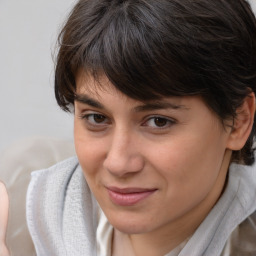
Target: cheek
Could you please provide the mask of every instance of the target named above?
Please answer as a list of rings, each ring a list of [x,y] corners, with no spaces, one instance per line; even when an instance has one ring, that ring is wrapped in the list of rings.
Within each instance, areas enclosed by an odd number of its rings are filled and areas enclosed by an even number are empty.
[[[102,173],[101,162],[102,154],[99,149],[100,147],[97,142],[98,141],[94,142],[86,137],[79,135],[80,136],[75,136],[75,146],[76,152],[78,159],[83,171],[83,173],[88,185],[95,196],[97,198],[101,190],[101,181],[100,183]]]
[[[222,139],[216,139],[216,137],[209,137],[203,138],[200,136],[193,136],[185,136],[171,140],[170,143],[163,145],[153,152],[151,152],[149,158],[154,169],[158,171],[160,175],[164,178],[167,188],[171,194],[188,195],[191,193],[204,193],[212,187],[220,171],[225,150],[225,146]]]
[[[102,139],[95,139],[91,136],[88,135],[88,132],[78,125],[74,125],[74,140],[76,153],[80,164],[86,176],[89,175],[94,175],[95,173],[98,169],[98,167],[102,162],[105,156],[104,144],[104,140]]]

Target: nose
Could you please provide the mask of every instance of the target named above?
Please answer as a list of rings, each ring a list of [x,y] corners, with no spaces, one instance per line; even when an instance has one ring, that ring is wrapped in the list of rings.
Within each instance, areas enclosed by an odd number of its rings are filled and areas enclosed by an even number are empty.
[[[144,166],[144,160],[142,155],[139,149],[137,138],[127,131],[122,132],[117,132],[112,136],[110,146],[107,153],[103,164],[104,168],[108,170],[112,175],[119,177],[125,177],[130,174],[134,174],[141,171]]]

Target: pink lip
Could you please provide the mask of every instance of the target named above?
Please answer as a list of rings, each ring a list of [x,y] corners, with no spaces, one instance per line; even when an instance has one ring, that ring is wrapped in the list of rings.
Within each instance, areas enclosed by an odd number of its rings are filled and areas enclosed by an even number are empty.
[[[130,206],[134,205],[139,202],[153,194],[157,189],[153,189],[133,188],[124,188],[124,189],[113,187],[107,187],[108,192],[110,197],[110,200],[115,204],[122,206]]]

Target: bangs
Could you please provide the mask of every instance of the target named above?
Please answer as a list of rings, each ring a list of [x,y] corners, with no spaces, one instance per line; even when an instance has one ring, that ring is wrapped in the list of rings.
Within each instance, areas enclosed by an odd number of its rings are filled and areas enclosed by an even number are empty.
[[[75,88],[74,84],[77,71],[82,68],[84,72],[93,76],[95,80],[99,81],[99,78],[103,73],[117,89],[129,97],[142,101],[156,99],[166,96],[179,96],[200,94],[203,90],[198,86],[200,83],[193,82],[193,75],[189,66],[193,65],[193,61],[186,52],[187,42],[181,42],[181,36],[176,24],[171,24],[169,16],[168,21],[168,26],[172,25],[173,31],[169,28],[167,33],[162,21],[156,14],[165,12],[162,10],[152,12],[152,6],[146,4],[145,0],[141,6],[138,2],[135,9],[133,4],[128,1],[124,1],[123,5],[119,5],[117,9],[111,5],[107,7],[102,5],[101,9],[97,8],[97,13],[101,12],[101,16],[97,16],[92,13],[89,15],[96,18],[94,21],[86,19],[82,26],[84,30],[78,34],[79,28],[72,27],[73,34],[68,37],[73,37],[77,43],[77,49],[68,52],[75,52],[70,61],[70,66],[66,67],[66,70],[72,70],[73,82],[69,84],[74,93]],[[154,8],[159,8],[156,0]],[[169,8],[175,8],[170,4]],[[92,11],[94,8],[86,8]],[[75,45],[69,47],[75,48]],[[65,41],[65,37],[61,40]]]
[[[213,2],[210,6],[208,1],[195,1],[185,0],[181,1],[153,0],[84,0],[77,3],[59,37],[60,46],[55,71],[55,93],[58,104],[65,110],[69,112],[69,105],[74,103],[74,97],[76,90],[76,75],[80,69],[92,76],[97,82],[102,74],[106,76],[116,89],[131,98],[141,101],[146,101],[171,96],[182,96],[201,95],[217,114],[224,118],[223,108],[228,109],[230,113],[238,107],[240,103],[229,105],[224,98],[231,94],[234,98],[242,93],[237,88],[247,84],[255,84],[254,62],[254,48],[248,35],[252,34],[242,28],[243,20],[237,15],[233,15],[235,8],[239,9],[240,1],[232,3],[219,0]],[[247,96],[247,89],[243,96]]]

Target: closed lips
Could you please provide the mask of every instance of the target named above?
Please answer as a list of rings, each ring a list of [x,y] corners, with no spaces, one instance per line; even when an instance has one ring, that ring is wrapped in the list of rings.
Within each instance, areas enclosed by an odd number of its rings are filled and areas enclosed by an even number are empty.
[[[107,189],[111,200],[113,203],[122,206],[129,206],[134,205],[145,199],[154,193],[158,189],[154,189],[134,188],[122,188],[124,189],[113,187],[108,187]]]

